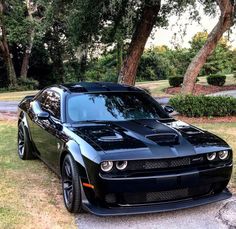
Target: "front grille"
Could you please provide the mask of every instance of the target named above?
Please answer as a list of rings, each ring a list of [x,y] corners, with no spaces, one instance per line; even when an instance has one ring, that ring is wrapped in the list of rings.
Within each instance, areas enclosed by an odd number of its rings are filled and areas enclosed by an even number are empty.
[[[108,194],[106,198],[105,197],[107,204],[111,204],[115,202],[122,205],[129,204],[136,204],[155,203],[169,201],[174,201],[201,196],[209,194],[211,190],[211,186],[209,185],[204,185],[206,186],[202,186],[191,188],[185,188],[170,190],[154,192],[141,193],[128,193],[112,194]]]
[[[151,160],[147,160],[133,161],[129,161],[128,168],[128,170],[145,170],[170,168],[174,168],[179,167],[186,166],[190,165],[191,162],[190,157],[185,157],[181,158],[169,159]]]

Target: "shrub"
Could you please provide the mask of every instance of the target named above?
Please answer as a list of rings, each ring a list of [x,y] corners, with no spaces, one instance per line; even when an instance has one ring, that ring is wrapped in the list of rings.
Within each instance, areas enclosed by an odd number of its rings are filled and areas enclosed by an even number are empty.
[[[198,96],[188,95],[186,96],[177,96],[173,97],[170,99],[170,103],[176,110],[178,112],[182,115],[188,116],[188,117],[219,116],[225,116],[236,115],[236,98],[231,97],[219,96],[213,97],[215,96],[206,96],[202,95]]]
[[[25,79],[19,78],[18,81],[18,85],[19,89],[24,90],[33,90],[38,88],[39,84],[40,83],[36,80],[29,78]]]
[[[225,84],[226,76],[224,75],[217,74],[213,75],[209,75],[207,78],[207,80],[208,84],[216,86],[223,86]]]
[[[236,78],[236,72],[233,72],[233,76],[235,80]]]
[[[182,76],[173,76],[169,77],[169,85],[173,87],[179,87],[183,82],[184,77]]]

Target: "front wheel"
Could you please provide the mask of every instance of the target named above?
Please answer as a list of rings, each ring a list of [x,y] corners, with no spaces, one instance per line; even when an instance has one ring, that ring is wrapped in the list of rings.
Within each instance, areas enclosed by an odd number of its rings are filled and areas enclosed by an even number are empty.
[[[24,125],[21,121],[18,127],[18,154],[20,158],[20,159],[25,160],[35,159],[35,157],[32,153],[32,149],[27,128]]]
[[[69,212],[74,213],[78,213],[83,212],[82,208],[81,193],[80,181],[78,168],[73,158],[70,154],[67,154],[64,159],[62,166],[61,174],[62,176],[62,185],[64,202],[66,207]]]

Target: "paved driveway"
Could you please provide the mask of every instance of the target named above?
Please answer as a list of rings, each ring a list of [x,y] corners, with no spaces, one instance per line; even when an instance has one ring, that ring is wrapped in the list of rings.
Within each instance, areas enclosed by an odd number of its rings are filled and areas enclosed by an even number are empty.
[[[236,228],[236,196],[235,196],[228,200],[194,208],[164,213],[148,214],[134,216],[112,217],[99,217],[92,215],[88,213],[77,215],[76,220],[79,229],[223,229],[227,228],[231,229]]]
[[[7,113],[16,113],[17,111],[17,106],[19,102],[13,101],[6,102],[4,101],[0,101],[0,113],[6,112]]]
[[[236,98],[236,90],[231,90],[227,91],[224,91],[211,94],[209,95],[218,96],[231,96]]]

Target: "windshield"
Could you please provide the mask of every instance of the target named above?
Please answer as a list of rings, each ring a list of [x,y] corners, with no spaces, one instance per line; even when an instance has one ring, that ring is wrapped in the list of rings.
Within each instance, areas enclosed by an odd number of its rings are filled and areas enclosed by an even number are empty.
[[[92,121],[123,121],[128,120],[147,119],[151,119],[168,118],[169,116],[157,102],[150,96],[144,93],[136,92],[103,92],[101,93],[73,94],[68,96],[67,103],[67,118],[69,122]]]

